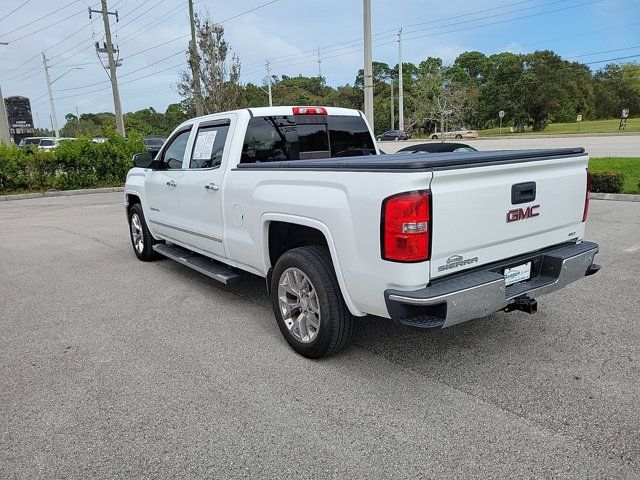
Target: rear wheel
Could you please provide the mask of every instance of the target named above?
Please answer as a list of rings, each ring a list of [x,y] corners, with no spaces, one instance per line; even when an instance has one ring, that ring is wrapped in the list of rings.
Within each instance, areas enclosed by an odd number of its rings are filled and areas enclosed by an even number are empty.
[[[431,136],[431,139],[438,139],[438,135],[435,134]]]
[[[134,204],[129,211],[129,220],[131,241],[134,252],[138,258],[143,261],[150,261],[159,257],[159,254],[153,250],[153,245],[158,243],[151,234],[147,226],[144,216],[143,210],[140,204]]]
[[[327,248],[319,246],[307,246],[293,249],[286,252],[279,258],[273,272],[271,283],[272,306],[280,331],[290,346],[298,353],[309,358],[317,358],[337,353],[348,346],[353,336],[355,319],[348,310],[341,293],[330,256]]]

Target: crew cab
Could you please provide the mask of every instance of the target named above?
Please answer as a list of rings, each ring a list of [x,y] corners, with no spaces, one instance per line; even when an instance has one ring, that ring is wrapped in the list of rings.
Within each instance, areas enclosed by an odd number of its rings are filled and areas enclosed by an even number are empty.
[[[243,109],[195,118],[178,126],[154,158],[148,152],[134,156],[134,167],[128,172],[124,196],[133,249],[140,261],[166,256],[226,284],[239,281],[243,271],[265,278],[279,329],[290,346],[301,355],[315,358],[335,353],[347,346],[355,328],[355,318],[371,314],[418,328],[443,328],[503,310],[536,311],[535,297],[559,289],[600,269],[593,261],[599,246],[583,239],[589,204],[588,157],[582,148],[541,150],[380,155],[370,128],[362,112],[335,107],[281,107]]]

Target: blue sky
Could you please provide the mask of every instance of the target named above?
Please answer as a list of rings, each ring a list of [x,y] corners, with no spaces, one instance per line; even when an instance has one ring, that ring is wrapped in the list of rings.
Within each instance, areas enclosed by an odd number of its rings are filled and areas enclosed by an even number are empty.
[[[502,51],[527,52],[539,49],[552,49],[564,57],[587,62],[634,55],[640,61],[640,0],[596,0],[486,1],[450,0],[446,2],[372,0],[373,58],[378,61],[397,64],[396,32],[404,27],[403,60],[417,62],[428,56],[439,56],[450,64],[461,51],[476,50],[489,54]],[[317,48],[320,52],[322,72],[330,85],[351,84],[363,61],[361,37],[363,29],[362,0],[237,0],[233,1],[195,0],[196,11],[217,21],[225,19],[226,38],[242,62],[242,82],[261,82],[265,75],[264,61],[271,58],[273,74],[318,74]],[[72,112],[114,111],[110,86],[92,45],[103,36],[102,19],[96,16],[89,20],[86,0],[30,0],[14,13],[7,15],[26,0],[2,0],[0,8],[0,41],[9,41],[9,46],[0,46],[0,84],[4,95],[23,95],[31,98],[36,124],[48,125],[50,112],[40,52],[44,50],[52,65],[51,74],[53,80],[64,74],[54,85],[57,115],[62,126],[64,114]],[[119,70],[123,110],[130,111],[151,106],[162,112],[168,104],[179,100],[175,87],[188,38],[176,40],[159,47],[155,46],[189,34],[187,0],[109,0],[109,5],[118,10],[120,20],[112,26],[124,64]],[[41,17],[45,18],[23,28],[19,27]],[[597,69],[604,63],[595,63],[590,67]]]

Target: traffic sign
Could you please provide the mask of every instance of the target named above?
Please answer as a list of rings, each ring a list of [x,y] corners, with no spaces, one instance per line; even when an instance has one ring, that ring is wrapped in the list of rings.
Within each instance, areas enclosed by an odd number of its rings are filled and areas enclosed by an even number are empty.
[[[499,112],[499,116],[501,119],[504,118],[505,114],[504,110],[500,110]]]

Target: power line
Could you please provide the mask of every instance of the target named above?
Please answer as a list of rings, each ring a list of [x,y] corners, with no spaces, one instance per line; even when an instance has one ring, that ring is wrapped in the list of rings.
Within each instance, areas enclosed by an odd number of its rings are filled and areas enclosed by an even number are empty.
[[[75,4],[80,2],[80,0],[73,0],[73,1],[61,7],[54,11],[44,15],[23,25],[1,35],[0,36],[5,37],[10,34],[20,30],[37,22],[46,18],[49,18],[56,13],[69,7]]]
[[[0,21],[2,21],[21,8],[31,1],[32,0],[27,0],[21,4],[13,10],[1,18],[0,17]]]
[[[604,0],[591,0],[591,1],[579,4],[569,6],[526,15],[518,17],[491,22],[458,29],[441,32],[437,32],[425,35],[413,36],[406,37],[405,40],[409,40],[436,36],[443,35],[450,33],[456,33],[463,30],[470,30],[523,19],[543,15],[601,2]],[[480,20],[478,19],[463,21],[431,28],[424,30],[429,30]],[[347,55],[359,52],[361,48],[354,50],[350,50],[338,55],[326,56],[323,55],[323,58],[331,58],[337,56]],[[394,44],[395,40],[382,43],[376,43],[375,46],[379,47]],[[273,57],[274,58],[279,58],[292,57],[299,54],[293,54],[285,56]],[[340,49],[334,49],[335,52],[342,50],[346,50],[355,47],[344,47]],[[542,6],[547,6],[552,4],[561,3],[558,1],[554,1]],[[296,65],[295,64],[275,65],[281,67]],[[253,72],[251,68],[249,73],[256,73],[261,70],[257,69]],[[421,30],[416,30],[408,33],[414,33]],[[516,13],[517,11],[507,12],[510,13]],[[501,15],[493,15],[494,18]],[[342,42],[345,43],[354,43],[352,42]],[[296,60],[294,57],[290,60]],[[299,63],[308,63],[307,61]],[[489,18],[490,16],[482,18]],[[278,64],[279,62],[273,62]]]
[[[425,24],[437,23],[448,20],[475,15],[486,12],[505,8],[525,3],[529,3],[533,0],[526,0],[508,4],[500,6],[448,17],[444,17],[437,19],[409,25],[404,25],[380,32],[373,35],[375,38],[393,31],[393,35],[387,35],[383,38],[391,37],[395,37],[399,28],[408,28]],[[339,42],[332,44],[319,47],[323,53],[328,53],[331,47],[352,44],[362,44],[362,38]],[[270,58],[275,60],[297,56],[301,55],[305,53],[318,52],[316,48],[292,54],[281,55]],[[249,67],[263,63],[263,61],[257,61],[246,65]],[[549,4],[538,5],[528,8],[538,8]],[[499,15],[501,15],[514,12],[507,12]],[[551,2],[552,5],[559,2]],[[440,28],[441,26],[431,28]],[[354,45],[346,48],[352,48]],[[569,1],[567,0],[559,0],[562,1]]]

